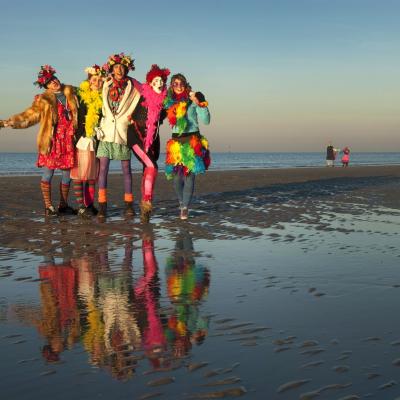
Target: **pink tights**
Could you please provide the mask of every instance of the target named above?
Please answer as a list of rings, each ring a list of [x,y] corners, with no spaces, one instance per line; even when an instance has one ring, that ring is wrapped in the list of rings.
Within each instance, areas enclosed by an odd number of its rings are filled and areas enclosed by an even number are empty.
[[[138,145],[134,145],[132,148],[135,153],[142,163],[143,163],[144,169],[141,186],[142,196],[142,201],[152,201],[153,197],[154,187],[158,171],[156,166],[149,157]]]

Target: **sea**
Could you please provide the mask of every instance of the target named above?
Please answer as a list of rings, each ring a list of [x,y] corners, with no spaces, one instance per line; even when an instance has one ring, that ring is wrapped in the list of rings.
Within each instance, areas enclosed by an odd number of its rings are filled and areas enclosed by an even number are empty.
[[[290,152],[265,152],[261,153],[219,152],[214,152],[212,155],[212,162],[210,170],[230,170],[253,169],[278,168],[292,168],[319,167],[325,165],[325,152],[306,152],[302,153]],[[41,175],[41,170],[36,165],[37,153],[0,153],[0,176],[10,176]],[[350,165],[400,165],[400,153],[396,152],[355,152],[351,154]],[[119,172],[121,167],[119,161],[112,161],[110,167],[110,172],[115,173]],[[137,160],[132,157],[132,166],[133,172],[141,172],[141,166]],[[164,167],[165,154],[160,154],[159,170],[162,171]],[[340,157],[336,164],[340,166]]]

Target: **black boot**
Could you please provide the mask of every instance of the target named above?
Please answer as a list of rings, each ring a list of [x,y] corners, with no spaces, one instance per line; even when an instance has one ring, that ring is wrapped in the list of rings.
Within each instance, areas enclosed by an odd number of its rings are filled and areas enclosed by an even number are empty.
[[[59,214],[70,215],[75,215],[77,214],[77,210],[74,209],[68,205],[62,206],[60,205],[58,208],[58,212]]]
[[[51,205],[51,206],[45,209],[45,216],[48,217],[55,217],[59,216],[59,214],[54,207],[54,206]]]
[[[87,206],[87,209],[91,212],[93,216],[96,216],[98,213],[98,209],[92,204],[94,203],[90,204],[91,205]]]

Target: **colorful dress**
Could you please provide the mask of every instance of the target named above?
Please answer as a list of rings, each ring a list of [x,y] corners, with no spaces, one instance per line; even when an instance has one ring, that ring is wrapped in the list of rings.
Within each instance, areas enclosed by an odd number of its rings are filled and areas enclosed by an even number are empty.
[[[61,96],[57,96],[57,104],[58,120],[52,140],[51,149],[48,154],[43,154],[39,153],[37,164],[38,167],[46,167],[50,169],[69,169],[73,167],[75,163],[75,152],[73,140],[74,134],[74,125],[68,105],[64,95]]]
[[[170,88],[164,105],[167,111],[167,115],[169,122],[173,129],[172,138],[167,142],[166,151],[166,161],[165,172],[168,179],[172,179],[174,174],[187,175],[192,174],[197,175],[205,172],[211,163],[208,140],[199,132],[199,119],[205,124],[209,125],[210,119],[210,114],[207,106],[207,102],[197,105],[190,100],[186,91],[183,96],[176,96]]]

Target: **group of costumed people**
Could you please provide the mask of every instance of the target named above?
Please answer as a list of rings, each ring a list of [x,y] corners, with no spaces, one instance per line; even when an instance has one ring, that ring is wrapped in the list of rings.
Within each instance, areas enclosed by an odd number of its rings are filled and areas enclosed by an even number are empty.
[[[129,72],[135,69],[133,59],[129,56],[121,53],[111,55],[103,66],[94,65],[85,69],[87,77],[78,88],[61,83],[54,68],[49,65],[41,66],[35,85],[44,90],[42,94],[36,96],[31,106],[21,113],[0,121],[0,126],[21,129],[40,123],[37,139],[38,156],[37,166],[43,169],[40,185],[46,216],[57,216],[61,214],[77,214],[84,219],[96,215],[100,218],[107,217],[107,179],[111,160],[120,160],[123,177],[125,216],[130,217],[134,215],[132,183],[131,156],[132,152],[143,166],[140,209],[142,222],[149,222],[153,207],[154,188],[158,170],[157,162],[160,154],[159,126],[166,117],[172,129],[172,137],[167,141],[165,170],[167,178],[173,181],[179,203],[181,219],[186,221],[194,190],[195,176],[206,171],[210,165],[209,142],[199,132],[199,121],[209,125],[210,115],[207,102],[202,93],[193,91],[184,75],[174,74],[167,89],[167,81],[170,71],[153,64],[146,75],[146,82],[142,83],[129,76]],[[52,180],[55,170],[61,170],[60,199],[57,209],[52,202]],[[72,208],[67,201],[72,178],[77,209]],[[96,181],[98,186],[98,208],[94,207]]]

